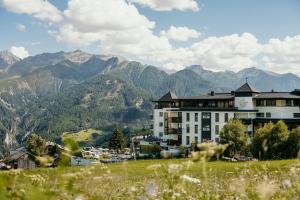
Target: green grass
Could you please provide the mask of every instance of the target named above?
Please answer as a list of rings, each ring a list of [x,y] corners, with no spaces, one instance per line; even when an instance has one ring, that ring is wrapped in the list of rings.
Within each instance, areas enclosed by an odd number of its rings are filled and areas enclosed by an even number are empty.
[[[151,160],[133,161],[122,163],[84,167],[73,167],[50,169],[36,169],[32,170],[0,172],[0,199],[93,199],[272,199],[299,199],[300,195],[300,164],[299,160],[290,160],[236,163],[223,162],[219,161],[211,162],[193,162],[187,159],[179,159],[175,160]]]
[[[72,133],[70,132],[64,132],[62,135],[62,139],[65,139],[70,138],[76,142],[81,146],[85,146],[94,145],[95,140],[103,134],[103,132],[99,130],[93,129],[86,129],[81,131]]]

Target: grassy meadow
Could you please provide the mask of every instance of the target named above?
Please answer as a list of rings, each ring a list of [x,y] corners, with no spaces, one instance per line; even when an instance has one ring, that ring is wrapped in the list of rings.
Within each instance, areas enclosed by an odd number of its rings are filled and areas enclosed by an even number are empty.
[[[96,166],[84,167],[62,167],[53,169],[49,168],[29,170],[22,170],[4,171],[0,172],[0,199],[68,199],[72,200],[105,199],[272,199],[291,199],[295,200],[300,198],[300,160],[260,161],[234,163],[218,161],[210,162],[203,161],[193,162],[188,159],[178,159],[176,160],[143,160],[112,164],[100,164]]]

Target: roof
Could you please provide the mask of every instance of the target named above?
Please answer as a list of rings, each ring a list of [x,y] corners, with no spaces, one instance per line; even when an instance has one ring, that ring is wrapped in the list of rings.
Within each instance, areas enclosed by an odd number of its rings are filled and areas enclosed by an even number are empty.
[[[33,155],[26,151],[20,151],[18,152],[17,152],[5,158],[3,161],[7,163],[8,162],[12,162],[10,161],[16,160],[23,156],[24,155],[28,154],[29,155]]]
[[[225,99],[223,100],[233,99],[234,97],[235,96],[230,93],[214,93],[214,95],[209,94],[197,96],[185,97],[181,97],[177,99],[184,100],[220,100]]]
[[[236,90],[235,92],[243,92],[241,93],[247,92],[254,93],[258,93],[260,92],[251,85],[247,82],[248,83],[246,83]]]
[[[254,99],[300,99],[300,96],[295,95],[287,92],[263,92],[265,93],[261,93],[255,96]]]
[[[176,94],[170,91],[168,93],[161,97],[158,101],[173,101],[171,100],[177,99],[177,98]]]

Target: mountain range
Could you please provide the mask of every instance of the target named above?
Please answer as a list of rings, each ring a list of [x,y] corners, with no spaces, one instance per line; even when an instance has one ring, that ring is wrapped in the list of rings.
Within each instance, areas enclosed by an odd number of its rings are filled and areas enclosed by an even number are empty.
[[[244,69],[238,72],[227,71],[215,72],[208,70],[199,65],[189,66],[182,70],[172,73],[168,73],[154,66],[148,66],[138,62],[132,61],[116,56],[94,55],[77,50],[72,52],[45,53],[20,59],[7,51],[0,52],[0,148],[6,146],[13,146],[23,142],[27,135],[33,132],[40,134],[49,139],[59,138],[60,134],[65,131],[73,131],[88,128],[110,129],[115,126],[135,128],[150,127],[149,115],[153,106],[151,100],[158,98],[170,90],[175,92],[179,96],[199,95],[213,90],[218,92],[234,90],[244,83],[246,78],[259,90],[264,91],[290,91],[296,88],[300,88],[300,78],[294,74],[279,74],[258,69],[253,67]]]

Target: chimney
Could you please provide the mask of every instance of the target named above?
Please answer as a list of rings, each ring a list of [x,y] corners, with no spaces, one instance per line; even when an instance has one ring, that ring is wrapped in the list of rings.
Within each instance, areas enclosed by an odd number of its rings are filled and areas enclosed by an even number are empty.
[[[274,93],[274,89],[272,89],[271,92]]]
[[[211,96],[214,96],[215,93],[213,92],[215,91],[211,91]]]

